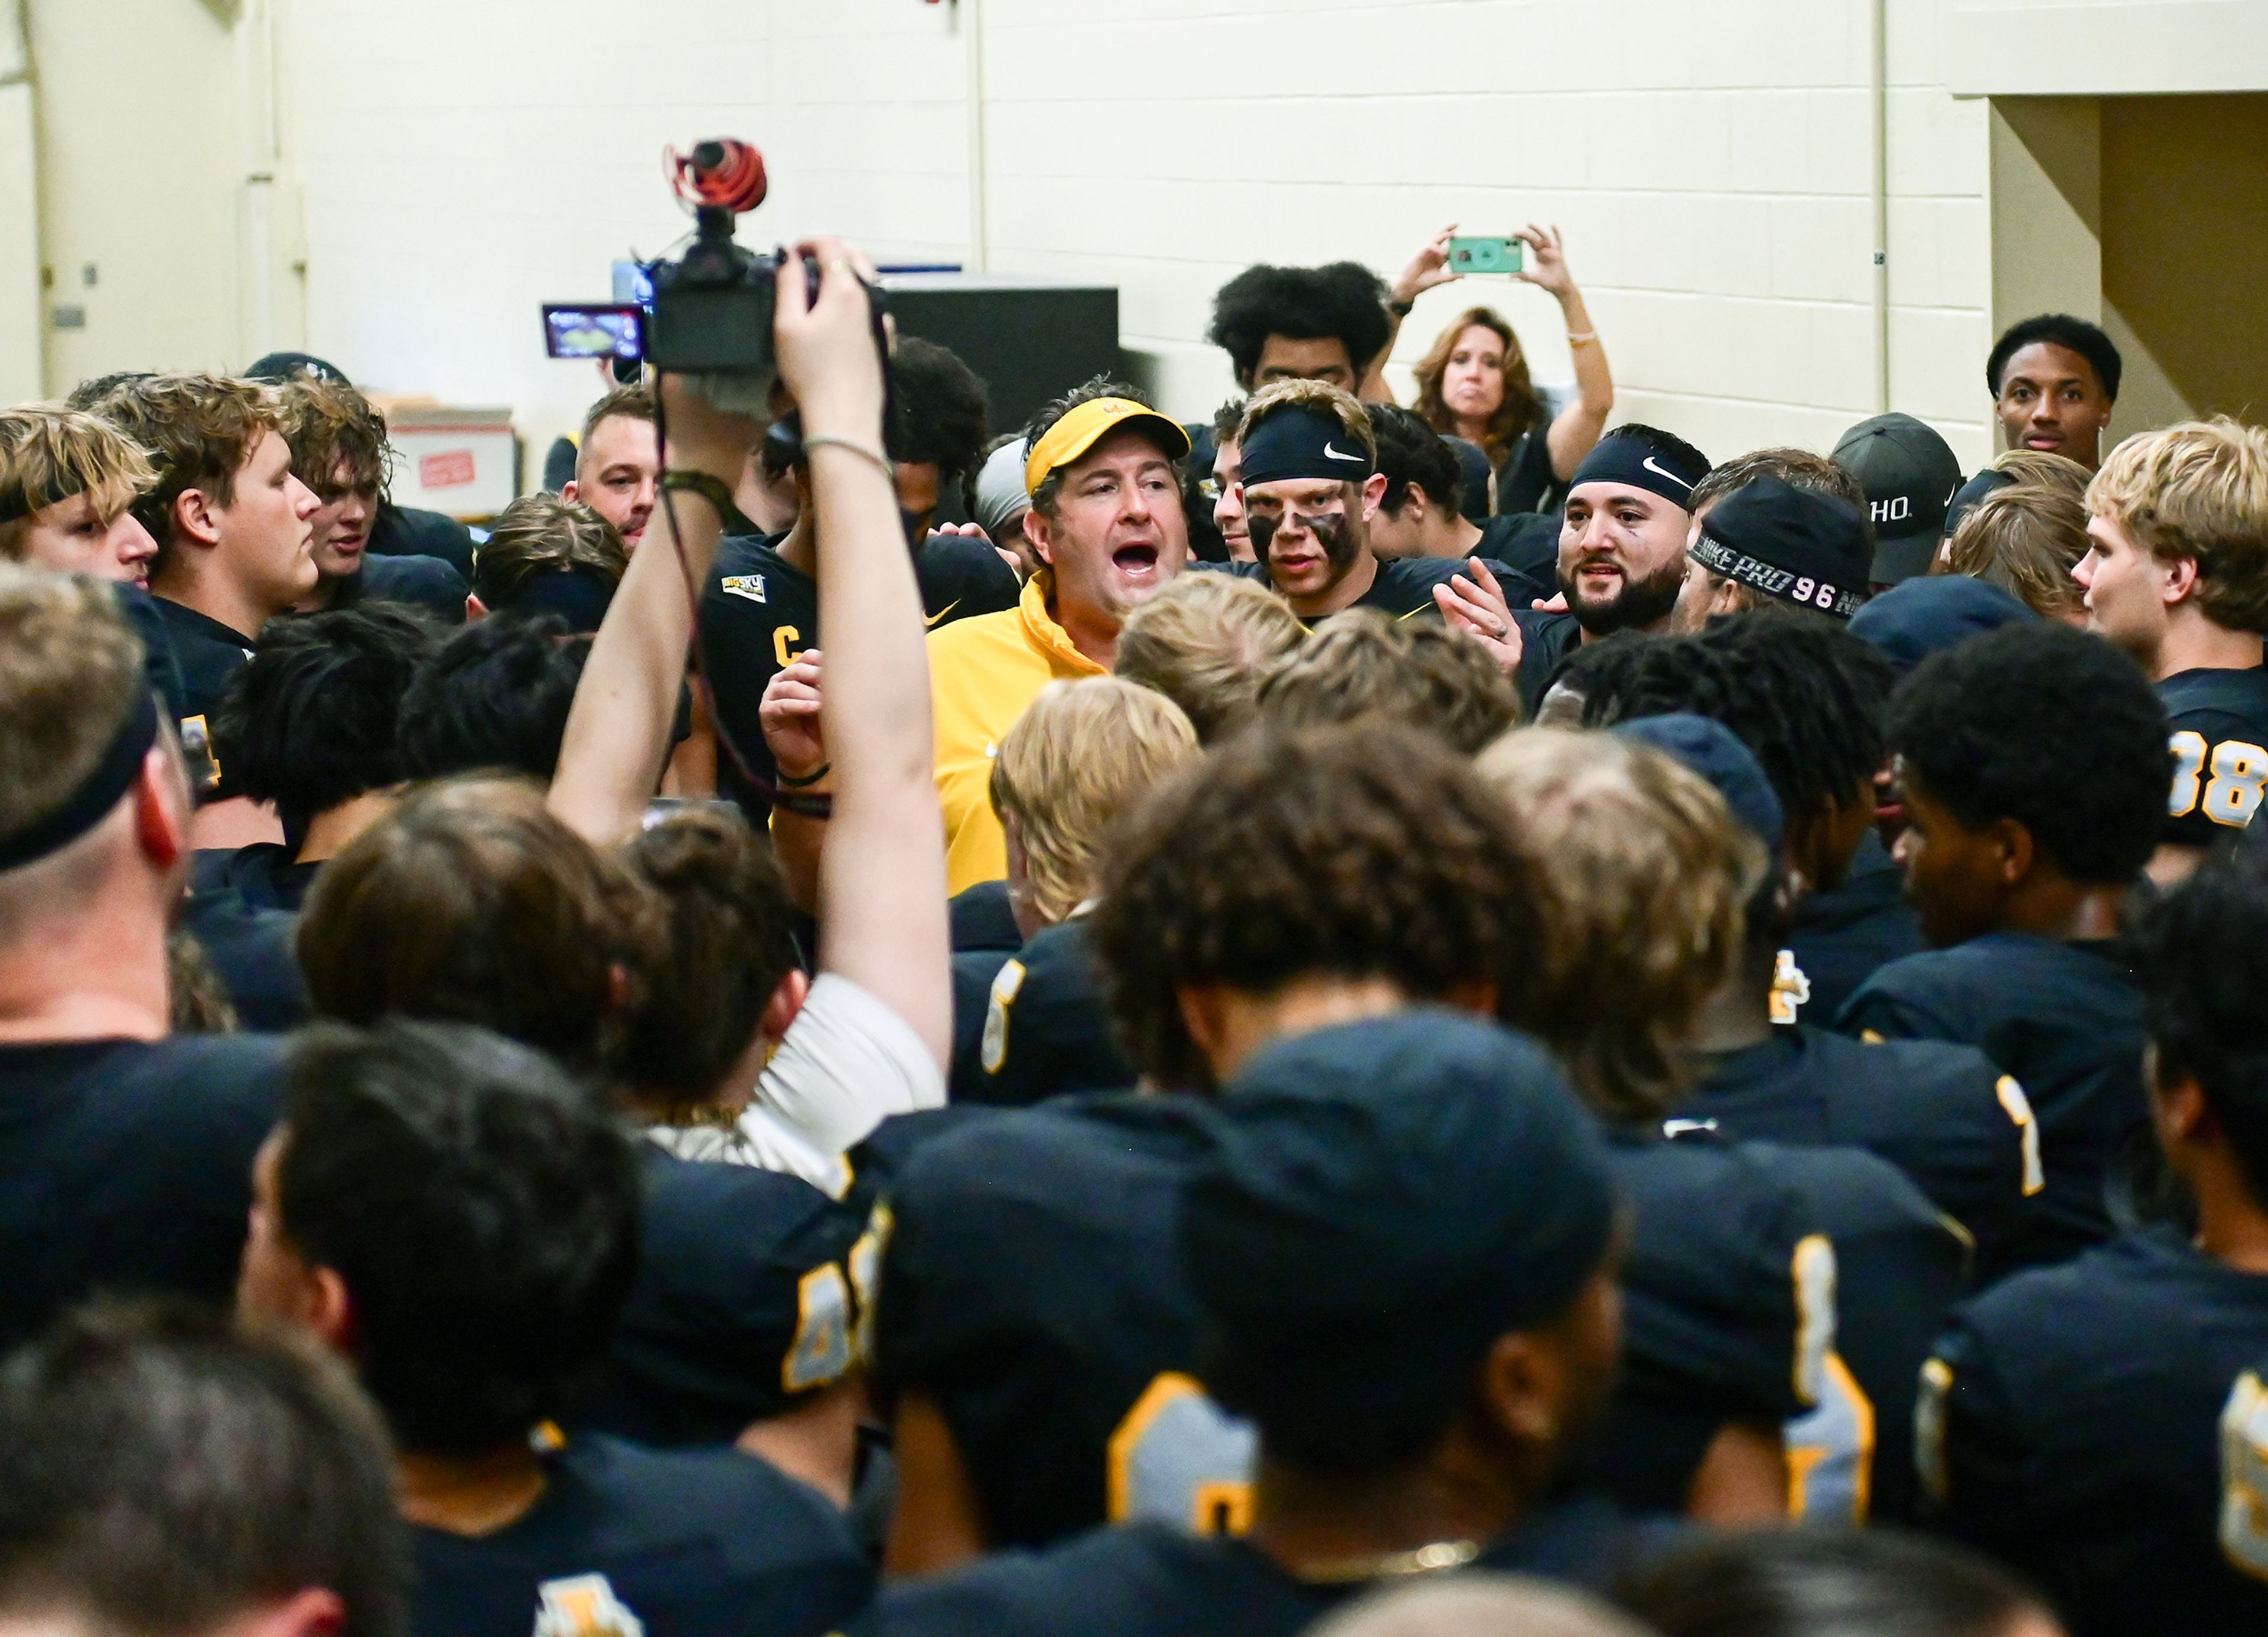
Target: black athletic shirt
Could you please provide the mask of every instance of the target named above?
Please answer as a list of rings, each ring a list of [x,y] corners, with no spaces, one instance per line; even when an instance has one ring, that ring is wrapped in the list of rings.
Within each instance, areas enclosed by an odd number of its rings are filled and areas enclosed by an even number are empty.
[[[200,745],[209,742],[210,724],[235,676],[247,664],[253,652],[251,642],[234,629],[185,605],[160,597],[154,599],[166,623],[184,684],[180,727],[185,739],[194,738]]]
[[[1634,1220],[1622,1268],[1624,1347],[1616,1405],[1594,1452],[1591,1471],[1600,1488],[1619,1505],[1638,1515],[1682,1513],[1709,1442],[1727,1421],[1774,1428],[1807,1412],[1818,1400],[1835,1313],[1832,1250],[1808,1197],[1753,1149],[1694,1132],[1672,1141],[1626,1129],[1609,1130],[1608,1162]]]
[[[281,1092],[281,1042],[259,1035],[184,1036],[147,1042],[120,1039],[0,1046],[0,1350],[28,1339],[65,1308],[100,1291],[162,1292],[225,1306],[232,1301],[247,1230],[252,1160],[277,1119]]]
[[[883,1392],[918,1387],[937,1399],[999,1545],[1042,1545],[1102,1522],[1143,1517],[1207,1531],[1241,1528],[1253,1443],[1249,1428],[1214,1407],[1193,1377],[1196,1313],[1180,1277],[1174,1228],[1182,1180],[1209,1147],[1204,1105],[1168,1095],[1073,1096],[987,1119],[968,1117],[912,1154],[892,1187],[876,1339],[877,1374]],[[1732,1145],[1617,1137],[1609,1157],[1636,1213],[1635,1239],[1624,1260],[1624,1358],[1620,1395],[1596,1463],[1606,1493],[1632,1511],[1680,1509],[1709,1441],[1729,1419],[1775,1426],[1809,1407],[1797,1384],[1815,1381],[1832,1315],[1831,1263],[1798,1247],[1819,1228],[1803,1196]]]
[[[246,1029],[272,1033],[284,1033],[312,1019],[312,1002],[296,958],[297,913],[249,905],[239,891],[227,887],[200,890],[193,885],[184,899],[180,925],[203,949]]]
[[[1785,1429],[1797,1518],[1812,1523],[1859,1525],[1871,1519],[1910,1520],[1917,1514],[1918,1496],[1913,1464],[1913,1420],[1920,1371],[1951,1306],[1972,1289],[1968,1237],[1891,1164],[1851,1147],[1785,1146],[1751,1141],[1745,1149],[1805,1194],[1835,1248],[1837,1331],[1817,1407],[1788,1421]]]
[[[1915,913],[1904,896],[1903,871],[1870,828],[1854,855],[1842,884],[1832,891],[1808,895],[1798,903],[1787,948],[1793,971],[1783,968],[1785,997],[1795,1009],[1794,1020],[1831,1026],[1852,995],[1881,965],[1924,949]]]
[[[2268,777],[2268,668],[2203,669],[2179,672],[2158,684],[2158,693],[2170,719],[2174,775],[2163,840],[2168,844],[2207,848],[2242,829],[2253,818]]]
[[[1180,1275],[1174,1230],[1182,1177],[1211,1147],[1199,1103],[1177,1096],[1107,1095],[1063,1098],[1032,1109],[965,1116],[915,1151],[887,1188],[887,1232],[874,1342],[877,1385],[884,1394],[919,1388],[937,1400],[999,1545],[1044,1545],[1107,1520],[1142,1514],[1189,1524],[1197,1485],[1185,1482],[1177,1494],[1137,1481],[1141,1469],[1164,1470],[1170,1456],[1202,1459],[1227,1422],[1189,1382],[1196,1315]],[[1241,1487],[1250,1443],[1241,1429],[1210,1479]],[[1155,1406],[1189,1398],[1172,1413],[1133,1416],[1146,1394]],[[1116,1474],[1108,1451],[1125,1430]]]
[[[875,1270],[858,1252],[865,1213],[828,1197],[800,1178],[744,1164],[681,1160],[647,1142],[643,1156],[645,1180],[639,1271],[615,1331],[601,1382],[573,1422],[654,1445],[727,1444],[752,1422],[781,1414],[808,1395],[841,1380],[858,1362],[855,1335]]]
[[[870,1600],[874,1573],[840,1516],[822,1497],[758,1458],[731,1450],[657,1452],[602,1435],[581,1435],[547,1458],[546,1489],[532,1509],[510,1526],[474,1538],[423,1527],[413,1530],[417,1572],[412,1624],[416,1637],[824,1637]]]
[[[1853,998],[1837,1024],[1840,1031],[1866,1037],[1933,1039],[1975,1046],[2021,1086],[2037,1124],[2046,1186],[2014,1252],[2017,1262],[2039,1263],[2062,1259],[2108,1237],[2111,1228],[2103,1190],[2117,1152],[2147,1115],[2140,1071],[2144,1044],[2141,999],[2130,973],[2107,945],[2065,942],[2006,931],[1905,958],[1880,968]]]
[[[1941,1498],[1944,1525],[2027,1574],[2052,1597],[2074,1637],[2156,1637],[2161,1633],[2240,1633],[2268,1629],[2268,1560],[2261,1553],[2258,1491],[2238,1496],[2240,1513],[2223,1520],[2223,1414],[2241,1408],[2240,1376],[2268,1354],[2268,1276],[2242,1273],[2202,1255],[2171,1227],[2131,1233],[2066,1265],[2016,1276],[1957,1310],[1926,1374],[1920,1447],[1924,1478]],[[2244,1477],[2248,1417],[2231,1414],[2235,1476]],[[2223,1525],[2257,1566],[2248,1573],[2221,1545]]]
[[[374,601],[387,601],[416,607],[432,614],[445,625],[462,625],[466,616],[467,580],[445,559],[424,555],[374,555],[366,552],[358,571],[339,581],[327,606],[337,610]]]
[[[233,849],[200,849],[192,855],[191,890],[200,893],[233,891],[240,894],[247,907],[258,909],[278,909],[296,914],[301,907],[320,862],[300,863],[296,861],[296,849],[286,844],[261,842]]]
[[[401,507],[388,501],[382,503],[365,546],[366,556],[424,555],[447,562],[468,583],[472,573],[476,542],[468,526],[445,514],[420,509]]]
[[[1580,644],[1582,628],[1572,614],[1543,613],[1526,606],[1522,600],[1513,598],[1513,616],[1523,635],[1523,650],[1513,678],[1528,716],[1532,718],[1541,702],[1547,680],[1563,657]]]
[[[169,625],[157,600],[139,586],[107,581],[112,585],[122,612],[144,643],[145,679],[159,698],[165,709],[178,721],[184,714],[186,690],[179,663],[173,652]]]
[[[1674,1120],[1707,1123],[1728,1137],[1808,1146],[1841,1145],[1867,1149],[1898,1167],[1976,1242],[1979,1268],[1988,1279],[2010,1269],[2046,1182],[2039,1130],[2021,1084],[1972,1046],[1928,1039],[1891,1039],[1868,1044],[1819,1028],[1778,1028],[1766,1042],[1717,1057],[1691,1094],[1670,1113]]]
[[[1138,1076],[1116,1046],[1095,968],[1090,924],[1083,915],[1038,931],[1016,955],[999,965],[989,985],[978,1044],[979,1076],[969,1088],[974,1101],[1020,1105],[1071,1092],[1113,1090],[1131,1087]]]
[[[719,724],[757,777],[771,780],[777,765],[762,737],[759,711],[770,680],[807,650],[820,646],[817,582],[780,556],[776,547],[782,536],[727,538],[719,544],[697,617]],[[986,541],[968,537],[932,532],[914,559],[927,622],[932,629],[953,620],[1016,606],[1021,589],[1014,572]],[[719,752],[719,792],[739,803],[755,823],[769,823],[770,804],[756,797],[728,756]]]
[[[1438,604],[1432,594],[1433,588],[1466,570],[1466,559],[1414,557],[1376,560],[1376,572],[1369,587],[1348,606],[1351,608],[1378,608],[1397,620],[1420,617],[1440,618]],[[1525,608],[1531,598],[1545,594],[1504,562],[1486,562],[1513,610]],[[1266,567],[1257,562],[1229,564],[1226,570],[1270,584]],[[1331,615],[1300,619],[1310,630]]]
[[[891,1587],[856,1632],[889,1637],[1294,1637],[1367,1585],[1303,1583],[1240,1539],[1188,1536],[1163,1524],[1147,1523],[1094,1532],[1046,1553],[1012,1552],[984,1560],[957,1573]],[[1605,1596],[1671,1538],[1670,1531],[1634,1524],[1602,1501],[1587,1497],[1546,1508],[1480,1553],[1474,1567],[1547,1578]]]
[[[1545,596],[1549,588],[1556,588],[1561,523],[1557,514],[1528,510],[1491,517],[1481,525],[1482,536],[1474,554],[1508,566],[1531,584],[1531,596]]]

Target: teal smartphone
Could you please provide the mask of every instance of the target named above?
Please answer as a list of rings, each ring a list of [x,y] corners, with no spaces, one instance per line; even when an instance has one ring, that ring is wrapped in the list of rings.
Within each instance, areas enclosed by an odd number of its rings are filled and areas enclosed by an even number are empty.
[[[1515,274],[1523,270],[1525,242],[1515,238],[1494,237],[1452,237],[1449,246],[1448,269],[1460,274]]]

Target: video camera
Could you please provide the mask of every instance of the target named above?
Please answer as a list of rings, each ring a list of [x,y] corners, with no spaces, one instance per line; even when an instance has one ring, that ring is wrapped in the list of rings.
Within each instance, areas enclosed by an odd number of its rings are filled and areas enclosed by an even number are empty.
[[[762,157],[754,146],[733,138],[699,142],[688,155],[668,154],[673,187],[695,210],[695,241],[679,260],[649,266],[653,303],[644,340],[644,361],[659,370],[684,373],[704,397],[721,409],[750,413],[765,412],[777,370],[772,343],[777,274],[787,251],[755,253],[735,243],[735,217],[761,205],[769,188]],[[887,346],[881,292],[870,285],[867,293],[877,349],[887,371]],[[806,290],[816,290],[820,269],[806,257]]]

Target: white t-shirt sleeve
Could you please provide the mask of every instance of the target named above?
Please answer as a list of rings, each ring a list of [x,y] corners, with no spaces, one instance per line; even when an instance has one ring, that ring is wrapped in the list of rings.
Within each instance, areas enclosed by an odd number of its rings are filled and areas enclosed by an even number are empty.
[[[942,1106],[946,1097],[944,1079],[923,1040],[895,1011],[859,986],[838,974],[821,973],[768,1066],[764,1068],[738,1129],[754,1163],[799,1176],[831,1193],[839,1193],[848,1178],[841,1156],[888,1116]]]

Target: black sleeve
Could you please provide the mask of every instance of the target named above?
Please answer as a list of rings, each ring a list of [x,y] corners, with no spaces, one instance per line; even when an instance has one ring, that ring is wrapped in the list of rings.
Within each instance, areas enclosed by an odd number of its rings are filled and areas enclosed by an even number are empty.
[[[740,776],[721,741],[727,737],[757,777],[770,781],[777,767],[761,731],[760,708],[765,687],[782,667],[777,658],[778,622],[766,605],[728,594],[713,584],[703,598],[698,613],[702,655],[714,705],[715,728],[720,738],[718,760],[719,790],[740,803],[753,824],[768,825],[770,812]]]
[[[1956,1310],[1923,1369],[1916,1412],[1916,1459],[1930,1514],[1944,1530],[2019,1567],[2040,1562],[2042,1504],[2052,1502],[2046,1470],[2012,1385],[2004,1377],[1991,1345],[1966,1310]]]
[[[986,540],[946,533],[932,533],[916,559],[926,621],[932,629],[953,620],[1015,607],[1021,596],[1021,584],[1015,573]]]

